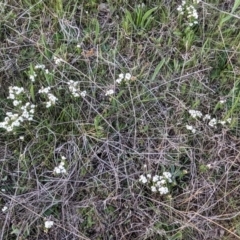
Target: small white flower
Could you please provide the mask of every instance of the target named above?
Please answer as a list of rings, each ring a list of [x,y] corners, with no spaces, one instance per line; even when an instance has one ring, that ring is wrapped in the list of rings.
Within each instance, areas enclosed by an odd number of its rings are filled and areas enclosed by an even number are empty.
[[[29,78],[32,82],[35,82],[35,79],[36,75],[30,75]]]
[[[160,180],[160,184],[162,185],[166,184],[166,180],[165,179],[161,179],[163,180]],[[167,179],[170,180],[169,182],[171,182],[171,180],[172,179]]]
[[[131,78],[131,74],[130,73],[126,73],[125,78],[126,80],[130,80]]]
[[[218,102],[221,104],[222,104],[226,103],[226,99],[222,99]]]
[[[120,73],[122,74],[119,74],[119,79],[124,79],[124,74]]]
[[[173,175],[169,172],[163,172],[163,174],[162,174],[165,178],[170,179],[172,176]]]
[[[43,64],[37,64],[35,67],[35,69],[45,69],[45,65]]]
[[[20,100],[14,100],[13,103],[14,106],[17,106],[22,103],[21,102]]]
[[[39,93],[43,93],[48,94],[51,88],[52,87],[45,87],[47,88],[42,87],[41,88],[38,92]]]
[[[214,167],[210,164],[205,165],[208,166],[206,167],[210,169]]]
[[[202,113],[200,111],[196,110],[189,110],[190,115],[194,118],[198,117],[202,117]]]
[[[154,186],[151,186],[151,190],[152,192],[156,192],[157,190],[158,189]]]
[[[226,123],[226,121],[222,120],[220,120],[219,123],[223,125],[227,124]]]
[[[61,172],[61,171],[59,167],[55,167],[53,172],[55,173],[53,174],[60,174]]]
[[[193,128],[194,127],[190,125],[186,125],[187,130],[192,130]]]
[[[167,194],[169,191],[170,190],[166,187],[161,187],[158,189],[161,195]]]
[[[194,127],[190,125],[186,125],[186,128],[191,131],[193,132],[191,133],[196,133],[196,129],[194,128],[192,128]]]
[[[105,96],[113,95],[114,94],[114,90],[113,89],[109,89],[111,90],[106,91]]]
[[[9,207],[5,206],[2,208],[2,212],[6,212],[8,208]]]
[[[50,229],[54,224],[54,222],[49,220],[46,220],[44,223],[44,225],[46,229]]]
[[[147,179],[144,175],[141,175],[139,181],[143,183],[143,184],[147,183],[148,180]]]
[[[80,94],[82,98],[83,97],[84,98],[86,96],[87,92],[86,91],[82,91]]]
[[[230,124],[232,120],[233,119],[229,118],[225,121]]]
[[[154,175],[156,176],[153,176],[152,180],[153,182],[157,182],[159,180],[159,176],[158,175]]]
[[[151,174],[147,174],[147,178],[151,179],[149,178],[151,178]]]
[[[211,118],[212,117],[208,114],[206,114],[203,118],[204,122],[206,120],[210,120]]]
[[[177,10],[181,12],[182,10],[183,12],[183,9],[181,5],[180,4],[177,8]]]
[[[66,174],[67,172],[64,166],[65,165],[64,161],[60,161],[62,162],[58,165],[60,166],[55,167],[53,171],[53,173],[57,175],[63,173],[61,174]]]
[[[216,118],[212,118],[209,122],[208,125],[212,127],[214,127],[217,123],[217,122]]]
[[[122,78],[118,78],[117,80],[116,78],[116,83],[121,84],[121,83],[123,79]]]
[[[62,61],[63,63],[63,59],[59,58],[55,56],[53,58],[56,65],[59,65]]]
[[[23,141],[24,140],[24,136],[20,136],[19,139],[19,140]]]

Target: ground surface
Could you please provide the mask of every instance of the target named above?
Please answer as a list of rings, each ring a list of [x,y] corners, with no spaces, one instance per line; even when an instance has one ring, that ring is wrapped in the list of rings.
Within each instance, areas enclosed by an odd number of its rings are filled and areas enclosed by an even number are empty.
[[[239,213],[240,159],[239,155],[240,139],[239,117],[240,103],[240,60],[239,1],[215,0],[182,2],[165,0],[139,1],[116,0],[103,2],[96,0],[51,0],[2,0],[0,4],[0,118],[1,124],[0,137],[0,239],[8,240],[17,239],[50,239],[135,240],[240,239]],[[22,87],[25,92],[10,94],[11,86]],[[168,180],[162,178],[167,171],[172,175]],[[157,180],[165,180],[160,190]],[[52,226],[45,225],[50,221],[54,222]]]

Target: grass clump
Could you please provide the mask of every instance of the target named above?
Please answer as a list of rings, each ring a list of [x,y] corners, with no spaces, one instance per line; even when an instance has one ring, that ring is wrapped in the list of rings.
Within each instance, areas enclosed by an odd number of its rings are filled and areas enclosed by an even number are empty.
[[[233,3],[194,1],[171,2],[158,0],[141,2],[119,1],[108,2],[90,1],[56,0],[49,3],[42,1],[23,1],[5,0],[0,5],[1,52],[0,57],[0,107],[0,238],[8,240],[15,239],[151,239],[240,239],[238,195],[239,177],[239,96],[239,34],[237,30],[239,0]]]

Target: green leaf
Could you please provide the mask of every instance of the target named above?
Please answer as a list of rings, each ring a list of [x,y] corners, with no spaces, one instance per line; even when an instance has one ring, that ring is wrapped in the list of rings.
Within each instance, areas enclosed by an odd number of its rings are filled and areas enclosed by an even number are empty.
[[[126,17],[129,22],[135,27],[135,25],[132,17],[130,12],[127,10],[125,10]]]
[[[154,80],[161,69],[165,62],[165,58],[163,58],[160,62],[155,69],[153,74],[151,78],[151,82],[152,81]]]
[[[234,13],[236,9],[240,6],[240,0],[235,0],[234,5],[232,9],[231,13]]]
[[[35,101],[35,97],[34,90],[34,86],[35,85],[31,84],[30,89],[30,94],[33,101],[34,103]]]
[[[143,16],[141,23],[141,27],[144,27],[145,24],[144,24],[146,20],[157,8],[156,6],[155,8],[153,8],[147,11]]]
[[[169,239],[167,240],[181,240],[182,238],[182,232],[180,231],[178,232],[172,236],[167,238]]]

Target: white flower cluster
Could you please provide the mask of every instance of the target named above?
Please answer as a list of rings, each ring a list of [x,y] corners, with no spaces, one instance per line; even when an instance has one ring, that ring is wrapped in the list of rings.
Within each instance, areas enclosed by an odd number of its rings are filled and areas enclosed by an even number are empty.
[[[195,110],[189,110],[189,114],[194,118],[196,119],[197,117],[199,118],[203,117],[203,121],[205,121],[209,120],[208,125],[211,127],[216,127],[217,123],[218,124],[224,125],[228,123],[229,124],[230,124],[232,120],[233,119],[229,118],[225,120],[218,120],[215,118],[210,118],[212,117],[208,114],[207,114],[203,116],[203,114],[199,111]],[[186,129],[192,131],[192,133],[196,133],[196,129],[191,125],[186,125]]]
[[[54,105],[55,105],[55,104],[58,99],[57,97],[56,97],[51,93],[50,92],[51,87],[49,87],[43,88],[43,87],[37,92],[39,93],[46,94],[48,99],[48,101],[46,103],[46,108],[48,108]]]
[[[54,224],[54,222],[50,220],[46,220],[44,223],[45,230],[46,229],[50,229]]]
[[[114,94],[114,90],[112,89],[110,89],[106,91],[105,96],[110,96]]]
[[[33,82],[35,82],[35,77],[37,77],[37,75],[33,70],[32,74],[29,75],[29,79]]]
[[[191,125],[186,125],[186,129],[192,131],[192,133],[196,133],[196,129]]]
[[[2,209],[2,212],[6,212],[8,209],[7,205],[6,207],[5,205]]]
[[[121,73],[121,75],[120,73],[118,79],[116,79],[116,82],[119,84],[121,84],[122,81],[129,81],[131,78],[132,77],[130,73],[126,73],[125,75]]]
[[[63,63],[63,59],[59,58],[55,56],[54,55],[53,59],[56,65],[60,65],[61,63],[62,61]]]
[[[202,117],[202,113],[200,111],[196,110],[189,110],[189,114],[194,118],[198,118],[197,117],[201,118]]]
[[[46,74],[49,74],[49,70],[47,69],[46,68],[44,64],[38,64],[33,68],[37,69],[41,69],[41,70],[45,71]]]
[[[78,86],[79,84],[80,83],[72,80],[69,80],[68,84],[67,82],[69,90],[72,94],[74,97],[80,97],[80,96],[84,98],[86,96],[87,92],[85,91],[80,91]]]
[[[177,9],[181,15],[187,14],[186,15],[188,19],[189,23],[189,25],[190,27],[195,25],[198,24],[198,14],[196,8],[193,6],[195,5],[187,4],[185,0],[182,0],[181,6],[180,4],[177,8]],[[193,4],[197,4],[201,1],[197,0],[193,0]]]
[[[9,88],[9,96],[6,98],[14,100],[22,93],[24,93],[24,91],[23,87],[19,87],[15,86],[12,87],[11,85]]]
[[[161,176],[157,175],[152,176],[151,174],[147,174],[146,176],[142,175],[140,176],[139,181],[144,184],[149,183],[152,192],[158,192],[162,195],[169,193],[169,191],[168,184],[172,183],[172,174],[169,172],[163,172],[163,173]]]
[[[66,157],[62,156],[61,158],[62,160],[59,165],[60,166],[55,167],[53,171],[54,174],[62,174],[60,173],[65,174],[67,173],[67,172],[64,166],[65,164]]]
[[[5,117],[3,122],[0,122],[0,128],[4,128],[5,129],[9,132],[13,131],[15,127],[19,127],[23,121],[32,121],[33,119],[34,114],[35,110],[35,105],[28,102],[23,105],[21,100],[17,98],[19,98],[21,93],[24,93],[24,89],[22,87],[20,88],[15,86],[13,87],[9,87],[9,94],[8,99],[14,100],[13,101],[13,105],[17,108],[14,110],[18,113],[8,112],[6,112],[6,117]]]
[[[41,69],[44,70],[45,69],[45,65],[43,64],[38,64],[33,68],[37,69]]]

